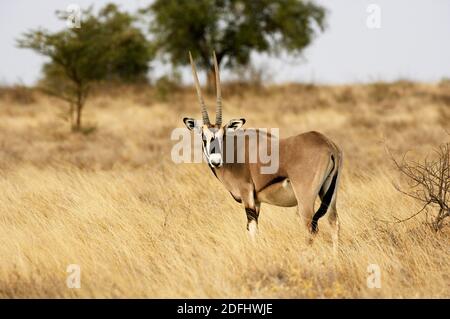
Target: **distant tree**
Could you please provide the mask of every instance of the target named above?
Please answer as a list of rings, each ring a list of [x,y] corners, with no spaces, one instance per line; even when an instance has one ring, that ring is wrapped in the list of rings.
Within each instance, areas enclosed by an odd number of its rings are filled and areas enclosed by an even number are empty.
[[[173,64],[183,65],[188,63],[187,54],[188,49],[198,58],[202,68],[207,70],[209,88],[213,87],[214,79],[213,66],[211,60],[212,51],[215,50],[219,65],[225,60],[225,66],[248,65],[251,51],[277,53],[283,50],[293,53],[299,53],[310,44],[317,30],[323,30],[325,19],[325,9],[311,2],[296,0],[200,0],[193,1],[176,0],[156,0],[140,12],[150,15],[150,31],[155,39],[156,50],[164,54],[168,54]]]
[[[119,11],[116,5],[108,4],[95,16],[90,8],[82,14],[81,28],[70,28],[54,33],[40,29],[34,30],[24,33],[18,41],[18,46],[22,48],[29,48],[51,60],[43,66],[43,77],[41,84],[44,91],[67,101],[70,105],[70,122],[73,130],[81,130],[82,111],[93,82],[104,80],[116,80],[130,82],[145,80],[148,69],[148,62],[153,55],[148,42],[143,34],[133,23],[135,19],[130,14]],[[57,12],[57,16],[61,19],[67,19],[67,12]]]

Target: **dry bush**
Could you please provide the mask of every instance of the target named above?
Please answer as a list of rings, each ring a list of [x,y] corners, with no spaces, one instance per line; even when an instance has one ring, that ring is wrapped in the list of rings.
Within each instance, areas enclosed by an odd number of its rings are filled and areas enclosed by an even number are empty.
[[[428,223],[435,231],[441,230],[446,224],[446,220],[450,215],[450,143],[444,143],[434,150],[434,158],[430,159],[426,158],[422,161],[407,161],[404,156],[400,163],[392,157],[394,163],[398,170],[407,178],[408,190],[405,190],[396,185],[397,190],[406,195],[418,201],[423,205],[422,209],[407,219],[409,219],[416,216],[424,211],[428,213],[427,215]]]

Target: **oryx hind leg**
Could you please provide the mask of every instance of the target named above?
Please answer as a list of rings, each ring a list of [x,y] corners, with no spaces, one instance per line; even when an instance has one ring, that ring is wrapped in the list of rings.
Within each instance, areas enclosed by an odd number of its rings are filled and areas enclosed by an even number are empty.
[[[340,229],[339,220],[336,207],[336,196],[334,196],[333,200],[330,204],[328,215],[328,220],[332,228],[332,235],[333,249],[336,254],[338,252],[339,240],[339,235]]]
[[[336,254],[338,250],[339,238],[339,232],[340,230],[339,219],[336,206],[338,185],[339,181],[339,174],[340,176],[339,168],[332,171],[332,173],[325,183],[323,188],[319,194],[321,201],[321,206],[316,214],[322,209],[323,210],[322,215],[326,213],[328,214],[328,220],[332,228],[332,234],[333,248]],[[338,163],[335,164],[339,167]]]
[[[300,218],[302,223],[306,230],[307,242],[308,244],[312,244],[314,239],[315,233],[313,228],[314,206],[315,199],[317,196],[317,192],[307,186],[314,183],[299,183],[294,179],[292,182],[294,193],[297,199],[297,212]],[[314,181],[314,178],[311,176],[310,180]]]
[[[329,178],[333,176],[334,164],[328,155],[326,157],[318,158],[317,161],[318,165],[315,170],[307,170],[297,171],[295,176],[301,176],[300,183],[292,178],[294,192],[297,198],[298,204],[298,211],[308,231],[308,242],[312,243],[314,238],[318,231],[318,220],[326,213],[334,191],[335,180],[331,179],[328,183]],[[318,196],[322,199],[322,203],[317,211],[314,211],[314,205],[315,201]]]
[[[314,212],[314,202],[312,202],[308,200],[302,200],[304,201],[297,200],[298,204],[297,209],[297,213],[301,219],[302,223],[305,228],[307,232],[306,234],[307,242],[310,246],[313,243],[315,232],[312,231],[312,223]],[[308,196],[305,197],[308,198]]]

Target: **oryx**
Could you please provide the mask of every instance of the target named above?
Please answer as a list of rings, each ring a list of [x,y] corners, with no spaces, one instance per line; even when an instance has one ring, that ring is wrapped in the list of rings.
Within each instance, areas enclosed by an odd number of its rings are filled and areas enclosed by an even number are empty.
[[[261,143],[253,144],[247,142],[239,144],[234,143],[230,146],[229,139],[224,137],[237,130],[245,123],[245,119],[234,119],[222,127],[222,108],[221,91],[219,71],[215,54],[213,55],[215,71],[217,103],[215,125],[210,122],[205,103],[203,99],[195,65],[190,52],[189,54],[194,80],[202,115],[201,121],[190,118],[182,119],[189,130],[194,130],[202,135],[203,142],[202,146],[204,155],[215,176],[220,180],[236,201],[243,203],[247,217],[247,229],[253,238],[257,230],[257,225],[261,202],[284,207],[290,207],[297,206],[297,211],[308,231],[310,244],[314,235],[318,230],[318,220],[328,211],[329,221],[333,228],[333,246],[337,249],[339,226],[338,216],[336,206],[337,190],[341,173],[342,159],[342,152],[333,142],[320,133],[313,131],[278,140],[279,154],[278,170],[274,173],[262,174],[260,169],[262,165],[260,161],[251,162],[247,155],[243,162],[227,161],[227,152],[249,154],[251,147],[256,148],[268,147],[269,143]],[[318,210],[314,212],[314,204],[318,195],[322,203]],[[267,140],[278,138],[268,133],[264,133]]]

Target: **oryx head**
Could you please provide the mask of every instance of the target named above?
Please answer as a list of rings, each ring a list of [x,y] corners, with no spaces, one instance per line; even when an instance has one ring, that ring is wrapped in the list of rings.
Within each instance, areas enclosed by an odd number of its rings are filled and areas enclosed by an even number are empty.
[[[207,111],[206,105],[203,99],[195,65],[193,61],[191,53],[189,52],[190,61],[198,98],[201,107],[202,121],[191,118],[184,118],[183,120],[188,129],[193,130],[202,135],[202,149],[208,163],[211,167],[217,168],[223,166],[223,147],[224,135],[228,132],[236,131],[238,129],[245,123],[245,119],[234,119],[222,127],[222,106],[220,82],[219,69],[215,53],[213,53],[214,66],[215,70],[216,88],[217,103],[216,108],[216,119],[215,124],[211,124]]]

